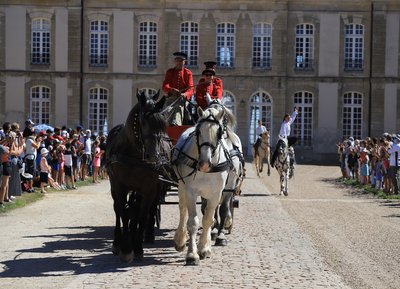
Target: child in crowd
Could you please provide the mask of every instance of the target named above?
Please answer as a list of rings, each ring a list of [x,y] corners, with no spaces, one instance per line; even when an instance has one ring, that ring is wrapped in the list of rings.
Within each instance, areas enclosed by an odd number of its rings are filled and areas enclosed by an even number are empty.
[[[68,142],[65,144],[64,161],[64,167],[65,177],[67,189],[77,189],[75,185],[73,174],[73,161],[72,156],[73,154],[71,148],[71,144],[72,143]]]
[[[51,168],[48,163],[47,161],[47,157],[49,152],[46,148],[42,148],[41,151],[40,171],[40,185],[41,193],[46,193],[45,188],[46,184],[47,185],[49,177],[49,173],[51,172]]]
[[[98,180],[101,163],[101,157],[102,153],[99,146],[100,143],[97,139],[94,143],[94,152],[93,169],[94,169],[93,174],[93,183],[100,183],[100,181]]]

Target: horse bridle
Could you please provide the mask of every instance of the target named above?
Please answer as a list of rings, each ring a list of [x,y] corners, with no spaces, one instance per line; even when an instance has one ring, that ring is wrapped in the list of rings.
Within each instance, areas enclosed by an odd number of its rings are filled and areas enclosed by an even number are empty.
[[[212,156],[214,156],[217,148],[221,141],[224,130],[224,129],[220,123],[215,117],[215,116],[211,114],[205,118],[201,119],[197,124],[195,132],[196,136],[196,140],[197,146],[199,153],[203,146],[207,146],[211,148],[212,154]],[[199,128],[201,124],[206,122],[210,122],[218,125],[217,139],[218,139],[216,144],[215,145],[209,142],[204,142],[200,144],[199,141],[200,132]]]
[[[134,130],[134,134],[141,146],[142,147],[138,149],[141,155],[141,161],[146,162],[147,162],[147,160],[145,156],[145,148],[144,139],[145,139],[144,135],[142,131],[142,127],[141,122],[142,122],[141,118],[145,116],[147,114],[149,114],[149,112],[143,112],[145,113],[140,112],[140,114],[136,113],[134,116],[133,126]],[[158,134],[155,134],[157,139],[161,141],[161,137],[162,137],[161,133],[156,133]],[[157,162],[158,160],[159,153],[157,150]],[[145,137],[149,138],[149,135]]]

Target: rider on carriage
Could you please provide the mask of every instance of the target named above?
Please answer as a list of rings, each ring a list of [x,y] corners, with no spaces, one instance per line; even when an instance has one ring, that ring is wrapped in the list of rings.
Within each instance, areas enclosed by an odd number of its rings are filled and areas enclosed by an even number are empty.
[[[215,99],[222,100],[223,88],[222,79],[215,77],[215,72],[216,62],[208,61],[204,63],[206,66],[205,70],[203,70],[202,74],[202,78],[200,79],[196,88],[196,99],[197,105],[204,109],[208,107],[209,103],[207,97],[207,93],[210,95],[211,99]]]
[[[175,66],[167,70],[163,83],[162,88],[163,92],[167,94],[166,106],[169,107],[170,106],[172,110],[168,115],[168,123],[171,125],[182,125],[185,109],[186,100],[189,102],[193,94],[193,78],[192,73],[189,69],[185,68],[185,62],[187,58],[186,54],[182,52],[176,52],[173,54],[175,57]]]
[[[294,110],[291,115],[287,114],[285,114],[280,130],[279,137],[276,147],[271,160],[271,166],[274,167],[277,156],[278,153],[283,144],[287,144],[287,147],[291,147],[296,143],[297,139],[296,137],[290,137],[290,133],[291,129],[290,125],[293,123],[298,113],[298,111],[297,107],[294,107]],[[290,160],[292,168],[294,160]]]

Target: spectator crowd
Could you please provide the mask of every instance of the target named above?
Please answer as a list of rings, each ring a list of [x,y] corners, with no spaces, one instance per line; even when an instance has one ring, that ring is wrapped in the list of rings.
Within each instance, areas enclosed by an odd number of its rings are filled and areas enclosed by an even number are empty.
[[[79,125],[74,129],[65,126],[52,129],[42,130],[35,129],[33,122],[28,118],[22,131],[18,123],[5,122],[0,130],[0,208],[4,206],[4,202],[11,202],[24,192],[34,192],[36,188],[40,188],[40,193],[46,193],[46,188],[50,186],[58,190],[76,189],[76,182],[88,179],[94,183],[98,183],[102,179],[107,178],[104,161],[104,154],[106,142],[106,135],[93,132]]]
[[[362,185],[369,185],[388,194],[398,194],[400,181],[399,171],[400,159],[400,134],[394,134],[384,133],[381,138],[370,137],[360,140],[350,137],[337,144],[340,166],[343,178],[354,179]]]

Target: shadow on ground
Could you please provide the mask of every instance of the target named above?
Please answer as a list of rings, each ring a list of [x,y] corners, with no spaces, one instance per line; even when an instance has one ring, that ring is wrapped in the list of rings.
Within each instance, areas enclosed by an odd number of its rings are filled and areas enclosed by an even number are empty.
[[[23,238],[53,238],[54,241],[45,242],[41,247],[23,249],[16,252],[18,254],[13,259],[0,262],[1,266],[0,278],[9,278],[55,276],[76,275],[86,273],[99,273],[123,271],[133,266],[146,266],[150,265],[171,263],[171,259],[176,252],[173,247],[173,240],[163,239],[169,234],[171,230],[156,229],[156,240],[154,244],[144,244],[145,254],[143,261],[126,264],[122,263],[117,256],[113,256],[111,251],[112,243],[113,227],[105,226],[103,227],[72,227],[66,228],[58,227],[50,229],[81,230],[87,230],[83,233],[78,233],[46,235],[26,236]],[[164,262],[162,257],[169,254],[169,261]],[[170,248],[170,250],[159,251],[154,248]],[[31,257],[36,254],[40,255],[40,257]],[[177,259],[180,257],[175,254]]]

